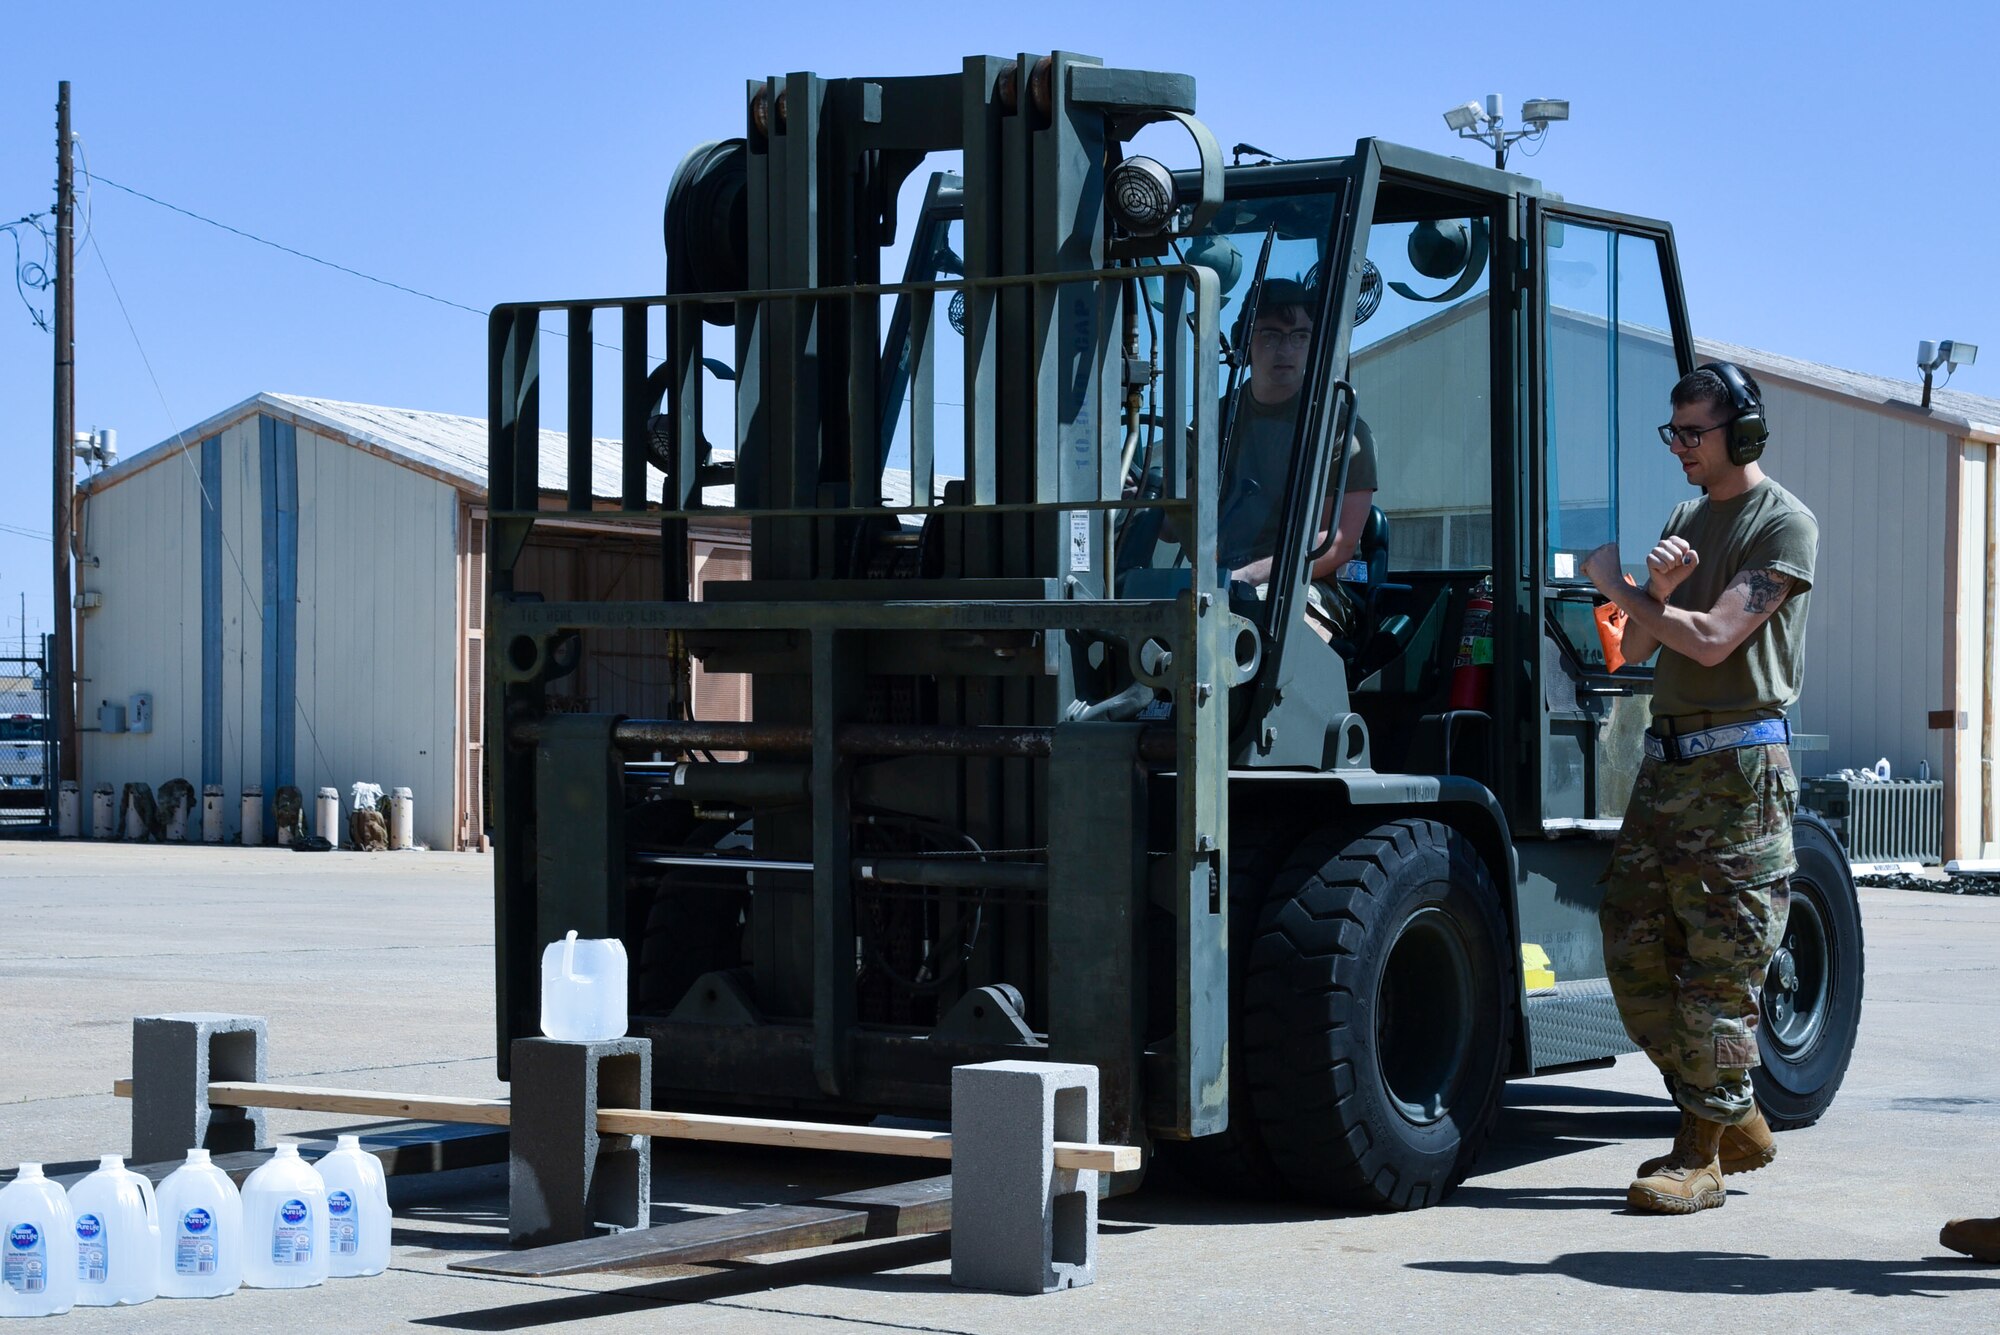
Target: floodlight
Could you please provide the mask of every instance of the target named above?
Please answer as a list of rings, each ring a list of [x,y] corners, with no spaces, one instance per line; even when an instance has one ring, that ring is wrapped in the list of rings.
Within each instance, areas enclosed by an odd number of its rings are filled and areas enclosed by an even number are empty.
[[[1494,149],[1494,167],[1506,171],[1509,148],[1525,140],[1538,145],[1545,138],[1552,123],[1570,119],[1570,104],[1566,99],[1546,98],[1527,99],[1522,105],[1522,124],[1519,128],[1507,129],[1504,97],[1492,92],[1479,101],[1468,102],[1443,113],[1447,126],[1461,138],[1476,140]]]
[[[1469,102],[1448,110],[1443,114],[1449,129],[1456,131],[1462,131],[1472,128],[1481,118],[1482,110],[1478,102]]]
[[[1922,396],[1920,406],[1926,409],[1930,407],[1934,371],[1941,365],[1947,369],[1947,381],[1960,365],[1971,365],[1976,359],[1978,348],[1974,345],[1954,340],[1935,341],[1923,340],[1919,343],[1917,364],[1922,376]]]

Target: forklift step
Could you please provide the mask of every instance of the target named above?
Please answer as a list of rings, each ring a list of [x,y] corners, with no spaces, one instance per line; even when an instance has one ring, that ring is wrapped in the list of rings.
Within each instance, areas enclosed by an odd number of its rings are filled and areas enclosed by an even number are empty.
[[[783,1205],[769,1206],[451,1263],[449,1270],[519,1279],[647,1269],[673,1265],[708,1263],[782,1251],[949,1231],[951,1224],[951,1177],[947,1175]]]

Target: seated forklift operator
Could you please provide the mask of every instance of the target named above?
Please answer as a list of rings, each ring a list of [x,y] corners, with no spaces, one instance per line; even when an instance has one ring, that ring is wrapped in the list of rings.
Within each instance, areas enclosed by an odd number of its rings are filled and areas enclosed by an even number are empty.
[[[1250,379],[1236,392],[1230,443],[1218,508],[1218,548],[1234,580],[1265,590],[1278,545],[1302,385],[1310,352],[1316,294],[1301,283],[1283,278],[1266,281],[1249,338]],[[1312,611],[1330,624],[1314,628],[1345,638],[1355,618],[1348,596],[1340,588],[1335,575],[1352,558],[1372,506],[1377,483],[1374,443],[1368,423],[1357,417],[1350,434],[1355,453],[1348,467],[1346,490],[1329,549],[1311,564]],[[1330,461],[1327,502],[1311,546],[1326,541],[1326,525],[1333,520],[1331,492],[1341,464],[1338,451]]]

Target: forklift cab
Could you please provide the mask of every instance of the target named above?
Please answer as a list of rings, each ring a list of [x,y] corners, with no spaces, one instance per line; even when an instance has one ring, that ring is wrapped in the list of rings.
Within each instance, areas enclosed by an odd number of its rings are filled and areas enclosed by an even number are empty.
[[[1352,714],[1365,724],[1366,750],[1331,760],[1402,773],[1458,773],[1491,787],[1518,833],[1615,826],[1627,797],[1649,711],[1650,664],[1607,673],[1590,614],[1600,599],[1579,572],[1584,554],[1616,539],[1634,578],[1684,482],[1654,435],[1673,384],[1695,362],[1669,225],[1561,203],[1534,181],[1367,139],[1347,158],[1229,168],[1223,205],[1202,233],[1179,240],[1159,262],[1210,268],[1221,292],[1221,325],[1236,341],[1220,348],[1223,473],[1240,441],[1227,406],[1247,383],[1244,338],[1266,282],[1299,282],[1317,302],[1288,475],[1257,479],[1283,516],[1273,550],[1234,554],[1243,562],[1269,556],[1277,573],[1267,586],[1228,581],[1232,609],[1255,624],[1260,638],[1256,676],[1239,689],[1244,720],[1280,713]],[[1142,398],[1124,460],[1130,509],[1117,517],[1114,597],[1161,597],[1188,583],[1185,550],[1156,502],[1186,493],[1164,439],[1157,374],[1129,390]],[[1371,518],[1340,578],[1357,622],[1347,635],[1315,634],[1310,566],[1329,546],[1346,479],[1335,464],[1358,416],[1372,427],[1377,481]],[[912,280],[957,273],[956,190],[940,176],[919,220],[909,268]],[[1328,762],[1310,727],[1279,728],[1275,746],[1237,735],[1231,762],[1243,768],[1319,768]],[[1494,666],[1477,709],[1452,708],[1454,663]],[[1157,283],[1142,279],[1149,301],[1129,358],[1152,359],[1162,312]],[[1493,600],[1490,637],[1468,625],[1467,607],[1483,595]],[[1502,763],[1494,738],[1521,736],[1530,764]]]

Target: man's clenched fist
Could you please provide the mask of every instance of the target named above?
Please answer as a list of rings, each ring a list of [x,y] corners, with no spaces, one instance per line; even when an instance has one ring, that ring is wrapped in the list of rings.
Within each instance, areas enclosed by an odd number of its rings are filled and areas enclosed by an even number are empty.
[[[1699,562],[1698,552],[1684,539],[1676,535],[1665,538],[1649,552],[1646,561],[1649,574],[1648,593],[1663,604],[1684,579],[1695,570]]]

